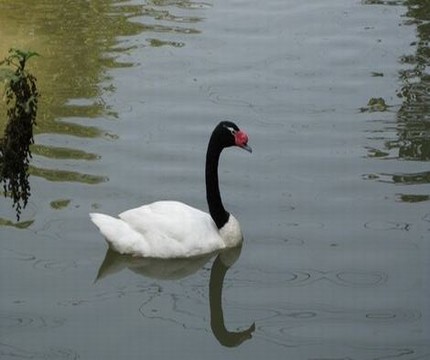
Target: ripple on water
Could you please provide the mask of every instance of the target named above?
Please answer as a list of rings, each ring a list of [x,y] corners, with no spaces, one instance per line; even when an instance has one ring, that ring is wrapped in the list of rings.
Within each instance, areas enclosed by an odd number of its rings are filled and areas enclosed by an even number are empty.
[[[380,309],[376,310],[373,310],[366,313],[365,316],[367,320],[372,321],[379,323],[407,322],[412,322],[421,319],[422,315],[420,311],[416,310],[408,309]]]
[[[345,286],[362,287],[370,287],[379,286],[386,282],[388,277],[386,273],[382,272],[378,272],[350,271],[341,271],[339,272],[334,272],[331,277],[332,281],[339,285]]]
[[[37,259],[35,255],[20,252],[6,248],[2,248],[0,259],[11,259],[20,261],[24,261],[33,262],[32,266],[35,269],[39,269],[53,271],[63,271],[74,268],[78,268],[77,262],[69,260],[69,261],[60,260],[52,259]]]
[[[0,314],[0,329],[2,333],[9,332],[13,330],[17,330],[21,331],[28,328],[33,329],[52,328],[56,328],[61,326],[65,323],[65,319],[48,316],[27,313],[7,312],[2,311]]]
[[[287,223],[286,226],[291,227],[293,227],[301,229],[303,228],[308,229],[322,229],[326,226],[322,223],[316,222],[302,222],[298,223]]]
[[[29,350],[23,347],[19,346],[15,346],[8,344],[0,343],[0,358],[3,360],[30,359],[42,359],[47,360],[51,359],[56,360],[66,359],[64,360],[80,359],[79,354],[74,351],[70,349],[58,348],[51,348],[45,351],[41,351]]]
[[[264,287],[283,286],[291,287],[296,286],[307,286],[319,281],[328,281],[335,285],[347,287],[359,288],[376,287],[386,283],[388,277],[387,273],[376,271],[350,270],[332,271],[325,271],[313,269],[293,270],[285,270],[281,272],[262,271],[261,269],[250,269],[245,273],[240,275],[242,280],[235,280],[235,287],[248,286],[263,285]]]
[[[91,303],[96,303],[118,299],[130,294],[141,294],[145,298],[153,296],[152,294],[156,293],[161,291],[161,287],[156,284],[149,284],[147,285],[125,286],[121,286],[114,289],[108,291],[98,292],[87,297],[83,298],[79,298],[71,299],[59,302],[58,301],[58,305],[63,306],[79,306]]]
[[[74,261],[68,261],[49,259],[42,259],[35,261],[32,268],[39,269],[53,271],[64,271],[70,269],[77,268],[77,263]]]
[[[412,225],[412,224],[404,222],[386,221],[370,221],[366,223],[365,222],[364,226],[366,229],[383,231],[394,230],[409,231]]]
[[[398,324],[419,321],[422,316],[420,311],[413,309],[398,308],[370,309],[351,309],[324,305],[274,304],[273,311],[276,315],[265,318],[261,318],[257,321],[258,327],[258,331],[256,335],[285,346],[297,346],[315,344],[331,339],[336,342],[338,333],[334,332],[332,334],[326,333],[329,338],[323,337],[315,335],[322,332],[329,327],[333,329],[355,326],[358,329],[365,329],[364,333],[368,334],[372,332],[375,326],[394,326]],[[351,344],[345,343],[346,346],[360,346],[360,339],[351,340]],[[363,345],[368,341],[367,335],[362,338]],[[303,330],[310,328],[315,329],[316,332]]]
[[[144,318],[161,320],[178,325],[186,329],[197,329],[201,330],[206,329],[206,324],[204,324],[201,314],[207,314],[208,302],[196,297],[192,298],[186,294],[178,294],[172,293],[160,295],[160,293],[155,293],[150,298],[143,302],[139,308],[139,312]]]
[[[310,283],[313,282],[312,275],[308,270],[286,270],[281,272],[271,271],[263,271],[260,269],[255,268],[246,270],[246,272],[240,274],[240,279],[233,273],[229,276],[232,279],[226,280],[226,284],[234,282],[234,288],[246,287],[262,286],[266,287],[293,286],[305,286]]]
[[[2,248],[0,254],[0,259],[11,259],[21,261],[32,261],[36,259],[35,255],[29,254],[6,248]]]
[[[185,288],[181,286],[180,288],[164,289],[154,292],[142,302],[139,308],[139,312],[143,318],[154,320],[161,321],[190,330],[209,331],[208,325],[206,317],[209,315],[215,318],[221,316],[223,323],[226,317],[225,322],[229,324],[233,323],[238,324],[250,322],[260,318],[276,317],[276,313],[272,309],[258,308],[251,308],[229,301],[229,297],[223,297],[222,305],[223,313],[221,314],[217,312],[212,313],[211,302],[215,300],[209,298],[207,285],[202,288]],[[248,317],[252,314],[251,318]]]

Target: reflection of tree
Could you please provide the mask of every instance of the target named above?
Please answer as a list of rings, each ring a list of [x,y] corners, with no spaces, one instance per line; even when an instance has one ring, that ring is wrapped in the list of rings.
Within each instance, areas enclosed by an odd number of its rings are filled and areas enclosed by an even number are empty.
[[[407,15],[417,27],[417,31],[416,54],[402,57],[402,62],[410,66],[409,68],[400,72],[400,77],[404,84],[398,92],[398,95],[403,101],[397,115],[399,126],[399,138],[396,142],[388,144],[389,147],[399,147],[399,157],[408,160],[430,161],[430,75],[427,71],[430,61],[430,50],[429,46],[430,36],[430,2],[418,0],[408,0],[405,4],[408,8]]]
[[[199,33],[193,26],[202,19],[197,16],[186,16],[182,10],[197,8],[194,2],[189,0],[158,1],[140,4],[111,0],[77,1],[35,0],[0,0],[0,59],[4,56],[10,47],[35,50],[41,55],[40,61],[29,66],[31,72],[37,74],[39,91],[42,95],[38,110],[38,125],[35,129],[36,134],[51,134],[72,136],[82,138],[92,138],[104,135],[98,127],[92,125],[90,119],[100,117],[107,114],[117,116],[103,98],[106,93],[115,90],[106,71],[113,68],[133,66],[133,64],[118,61],[119,57],[133,49],[136,45],[130,44],[129,37],[149,31],[153,37],[149,39],[139,38],[141,42],[147,42],[137,46],[184,46],[185,41],[177,42],[157,38],[156,34],[172,33],[185,35]],[[55,160],[94,160],[99,158],[97,154],[87,152],[83,149],[73,149],[64,145],[64,139],[51,140],[55,136],[49,135],[51,144],[44,144],[36,137],[36,145],[32,147],[32,154]],[[34,176],[41,177],[49,181],[62,181],[95,184],[106,181],[106,177],[78,172],[74,169],[42,168],[29,164],[29,173]],[[0,138],[6,127],[4,117],[0,116]],[[175,7],[181,8],[180,17],[173,14]],[[0,115],[6,111],[0,100]],[[111,139],[116,135],[105,134]]]
[[[58,2],[51,0],[41,2],[19,0],[12,2],[0,0],[0,54],[5,54],[10,46],[35,50],[41,55],[39,61],[29,64],[30,72],[37,74],[39,90],[42,95],[38,110],[38,126],[34,129],[36,134],[49,133],[86,138],[95,137],[101,134],[100,130],[86,123],[80,124],[65,119],[93,118],[104,113],[104,104],[100,101],[101,91],[100,83],[105,79],[104,72],[106,68],[116,66],[114,61],[106,58],[106,51],[115,44],[117,35],[121,35],[121,26],[109,27],[123,20],[124,16],[115,17],[111,12],[111,1],[79,2]],[[87,174],[72,170],[41,168],[30,164],[28,171],[31,175],[42,177],[50,181],[67,181],[87,183],[99,183],[105,181],[105,177]],[[81,160],[96,159],[97,155],[61,146],[53,146],[39,143],[32,147],[32,153],[46,158]],[[0,134],[5,128],[4,118],[0,115]],[[0,114],[4,113],[5,109],[0,103]]]
[[[129,4],[110,0],[80,1],[67,1],[59,2],[55,0],[36,1],[18,0],[11,2],[7,0],[0,0],[0,54],[5,54],[10,46],[35,50],[42,55],[42,61],[32,66],[31,71],[38,74],[39,87],[43,96],[39,112],[40,121],[37,131],[41,133],[67,134],[82,137],[94,137],[100,135],[100,131],[94,127],[63,121],[59,122],[58,118],[92,118],[102,115],[107,106],[100,97],[104,91],[113,90],[105,69],[130,66],[133,64],[116,61],[121,54],[134,47],[121,39],[148,31],[152,34],[157,33],[193,34],[199,31],[183,25],[202,21],[198,16],[174,16],[172,12],[174,6],[187,9],[193,9],[194,1],[158,1],[147,4]],[[149,45],[160,46],[164,45],[183,46],[184,42],[178,43],[152,38],[148,40]],[[132,21],[139,16],[144,21]],[[169,10],[160,8],[169,6]]]
[[[3,46],[8,47],[16,44],[25,49],[33,49],[38,51],[42,56],[40,61],[32,66],[32,71],[38,74],[39,86],[43,95],[43,100],[40,107],[38,132],[66,134],[84,137],[92,137],[98,134],[97,129],[81,125],[57,121],[60,117],[69,116],[78,116],[93,117],[100,113],[102,107],[98,104],[87,103],[83,106],[69,106],[69,100],[74,98],[83,99],[95,98],[99,93],[98,85],[101,79],[103,64],[103,52],[114,43],[115,30],[107,28],[107,24],[101,27],[101,23],[107,23],[108,14],[107,9],[101,8],[100,4],[85,7],[85,3],[62,2],[60,7],[58,2],[50,1],[39,2],[35,1],[22,1],[18,0],[9,5],[3,4],[0,16],[2,45],[0,45],[0,51],[4,52]]]
[[[392,1],[373,0],[363,0],[364,4],[393,5],[402,5],[407,7],[404,24],[416,26],[417,40],[410,45],[414,48],[414,53],[402,56],[399,61],[405,66],[399,73],[399,77],[402,84],[396,95],[402,100],[396,115],[397,122],[396,127],[396,139],[385,141],[384,145],[387,150],[370,149],[369,156],[381,158],[389,157],[395,150],[399,159],[410,161],[430,161],[430,76],[428,69],[430,62],[430,50],[429,46],[430,36],[430,2],[418,0]],[[404,185],[430,184],[430,171],[420,171],[412,173],[383,174],[391,178],[391,182]],[[426,201],[430,198],[428,194],[399,194],[400,201],[413,202]]]
[[[28,59],[38,54],[25,52],[15,49],[11,49],[8,56],[0,65],[6,64],[10,67],[14,67],[14,72],[9,68],[4,69],[0,67],[3,73],[9,74],[5,78],[7,84],[5,93],[6,103],[8,107],[7,114],[8,122],[6,126],[4,137],[0,137],[0,181],[4,186],[4,193],[6,196],[10,194],[16,210],[18,221],[21,213],[21,209],[26,206],[30,195],[30,185],[28,179],[28,168],[31,155],[30,146],[33,142],[33,127],[36,121],[39,94],[37,90],[36,79],[33,75],[25,70],[25,66]],[[0,75],[0,81],[4,79]]]

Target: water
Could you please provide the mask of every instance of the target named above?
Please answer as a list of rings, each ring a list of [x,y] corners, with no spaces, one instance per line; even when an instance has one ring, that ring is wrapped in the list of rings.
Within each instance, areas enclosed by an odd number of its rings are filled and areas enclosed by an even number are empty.
[[[0,53],[5,55],[10,47],[29,48],[43,54],[28,66],[36,74],[42,95],[30,177],[32,196],[18,224],[9,199],[0,199],[1,244],[0,358],[68,359],[175,358],[238,359],[430,359],[429,272],[430,193],[429,176],[428,8],[425,1],[224,1],[68,2],[40,1],[35,3],[0,1]],[[243,248],[220,259],[211,256],[185,261],[158,262],[106,254],[106,244],[87,217],[93,210],[115,214],[132,207],[160,199],[177,199],[205,210],[203,159],[210,130],[220,119],[234,119],[249,135],[254,154],[233,150],[224,152],[220,168],[221,188],[226,206],[240,221],[246,238]]]

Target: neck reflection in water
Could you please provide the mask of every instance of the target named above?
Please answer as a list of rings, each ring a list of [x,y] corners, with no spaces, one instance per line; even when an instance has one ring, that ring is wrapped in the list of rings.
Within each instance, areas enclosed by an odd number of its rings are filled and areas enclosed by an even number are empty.
[[[177,280],[182,279],[200,270],[211,258],[216,257],[212,265],[209,284],[209,295],[211,328],[215,337],[223,346],[230,347],[235,347],[252,338],[252,335],[255,330],[255,322],[245,330],[234,332],[227,330],[224,319],[224,315],[222,305],[222,292],[224,280],[227,272],[240,256],[241,246],[224,251],[191,258],[166,259],[146,258],[135,257],[128,255],[121,255],[109,249],[106,253],[105,257],[98,271],[96,282],[107,277],[123,270],[128,269],[139,275],[154,279],[163,280]]]
[[[224,319],[222,305],[222,289],[225,276],[231,265],[236,261],[240,254],[241,247],[231,249],[217,256],[212,266],[210,280],[209,291],[211,322],[211,328],[215,337],[223,346],[230,347],[235,347],[252,337],[252,334],[255,330],[255,323],[245,330],[236,332],[231,332],[226,329]]]

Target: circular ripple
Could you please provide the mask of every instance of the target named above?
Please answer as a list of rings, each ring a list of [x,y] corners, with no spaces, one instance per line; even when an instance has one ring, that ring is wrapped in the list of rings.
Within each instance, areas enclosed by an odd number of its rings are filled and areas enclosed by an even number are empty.
[[[310,273],[306,271],[287,271],[285,272],[284,272],[282,277],[283,277],[282,283],[287,283],[287,285],[296,286],[305,284],[313,280],[311,273]]]
[[[8,344],[0,343],[0,357],[2,360],[29,359],[41,359],[48,360],[52,359],[59,360],[65,359],[66,360],[75,360],[80,359],[79,354],[72,350],[59,348],[55,349],[50,349],[45,352],[43,351],[33,351],[26,349],[22,347],[13,346]]]
[[[93,303],[97,303],[121,298],[129,294],[144,294],[147,296],[161,291],[161,287],[156,284],[150,284],[146,286],[123,286],[111,291],[107,291],[94,294],[88,298],[76,299],[72,299],[59,302],[57,304],[61,306],[79,306],[85,304]]]
[[[48,260],[37,260],[33,265],[34,268],[38,269],[42,269],[52,271],[64,271],[68,269],[75,268],[77,268],[77,265],[75,261],[70,261]]]
[[[337,284],[348,286],[356,286],[367,287],[378,286],[386,282],[388,275],[382,272],[372,272],[350,271],[342,271],[335,274]]]
[[[291,272],[290,275],[293,276],[291,279],[285,280],[283,280],[289,283],[287,284],[296,285],[302,285],[312,280],[312,277],[310,273],[303,271],[298,271],[296,272]]]
[[[302,222],[300,223],[290,223],[286,224],[286,226],[291,227],[299,228],[299,229],[303,228],[310,229],[322,229],[326,226],[322,223],[314,222]]]
[[[288,317],[296,319],[306,319],[315,318],[317,315],[317,313],[312,311],[296,311],[298,312],[293,312],[289,314],[287,314]]]
[[[391,320],[396,318],[398,316],[394,313],[381,312],[379,312],[374,313],[370,313],[366,314],[366,318],[372,320]]]
[[[385,221],[372,221],[364,224],[364,226],[366,229],[382,231],[393,230],[399,230],[406,231],[410,230],[412,224],[399,222]]]
[[[12,259],[22,261],[30,261],[35,260],[35,256],[33,255],[15,251],[15,250],[10,249],[6,248],[2,248],[0,255],[0,259]]]
[[[7,329],[8,330],[27,328],[55,328],[63,325],[66,320],[59,318],[47,317],[33,314],[17,313],[10,313],[0,312],[0,328],[2,331]]]
[[[389,310],[383,309],[385,310],[376,310],[365,314],[366,319],[373,321],[388,322],[407,322],[419,320],[422,316],[421,312],[416,310],[402,309],[387,309]]]
[[[301,246],[304,245],[304,240],[303,240],[299,238],[291,237],[287,237],[289,238],[285,238],[281,240],[289,245]]]

